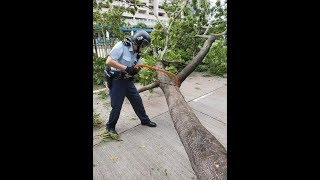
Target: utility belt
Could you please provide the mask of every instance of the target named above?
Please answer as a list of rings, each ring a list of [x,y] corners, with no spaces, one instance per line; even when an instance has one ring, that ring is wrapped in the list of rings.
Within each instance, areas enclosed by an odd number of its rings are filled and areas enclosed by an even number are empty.
[[[131,81],[133,81],[133,76],[129,75],[127,72],[123,71],[112,71],[111,73],[111,68],[108,66],[107,66],[104,71],[105,80],[106,80],[108,88],[111,89],[112,81],[113,79],[118,80],[127,79]]]
[[[111,74],[111,78],[116,80],[120,80],[124,79],[133,80],[133,76],[132,76],[127,73],[123,71],[114,71],[112,75]]]

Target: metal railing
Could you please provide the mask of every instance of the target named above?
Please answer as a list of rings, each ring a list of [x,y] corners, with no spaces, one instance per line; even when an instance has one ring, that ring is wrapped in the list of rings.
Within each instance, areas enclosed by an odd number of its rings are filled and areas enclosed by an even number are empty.
[[[111,49],[111,47],[114,43],[116,39],[108,39],[101,37],[93,39],[93,53],[96,53],[99,57],[103,57],[103,58],[107,56],[107,55]]]

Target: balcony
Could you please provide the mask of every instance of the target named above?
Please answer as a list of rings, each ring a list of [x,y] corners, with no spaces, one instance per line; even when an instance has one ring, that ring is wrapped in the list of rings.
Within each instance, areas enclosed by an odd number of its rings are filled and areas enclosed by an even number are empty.
[[[155,21],[154,20],[140,19],[130,19],[132,20],[126,19],[125,22],[131,24],[131,26],[137,25],[139,23],[143,23],[147,25],[147,27],[152,28],[154,27],[155,23]]]

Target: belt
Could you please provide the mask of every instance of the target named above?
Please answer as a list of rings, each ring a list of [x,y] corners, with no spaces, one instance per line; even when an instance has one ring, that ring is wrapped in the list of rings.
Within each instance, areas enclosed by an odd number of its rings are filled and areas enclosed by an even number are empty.
[[[120,71],[114,71],[114,74],[113,72],[112,78],[114,78],[116,80],[126,79],[133,80],[133,76],[128,75],[126,72]]]

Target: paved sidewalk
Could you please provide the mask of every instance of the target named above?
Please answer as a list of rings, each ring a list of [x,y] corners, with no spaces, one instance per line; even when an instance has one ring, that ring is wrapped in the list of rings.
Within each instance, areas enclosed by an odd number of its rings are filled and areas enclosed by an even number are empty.
[[[135,114],[127,98],[123,105],[121,114],[116,127],[122,141],[101,142],[101,138],[97,135],[104,131],[104,126],[94,129],[93,154],[93,179],[99,180],[110,179],[160,179],[196,179],[196,176],[192,168],[185,150],[175,129],[171,118],[168,109],[164,95],[160,88],[156,88],[153,93],[146,92],[140,93],[148,115],[152,121],[156,122],[158,126],[156,128],[152,128],[140,125],[140,121]],[[201,73],[194,72],[184,81],[180,89],[186,100],[200,121],[222,144],[227,150],[227,79],[219,77],[203,77]],[[106,121],[109,116],[110,108],[110,103],[109,98],[101,100],[98,94],[94,94],[94,100],[93,104],[94,112],[99,114],[102,119]],[[141,86],[137,85],[137,88]]]

